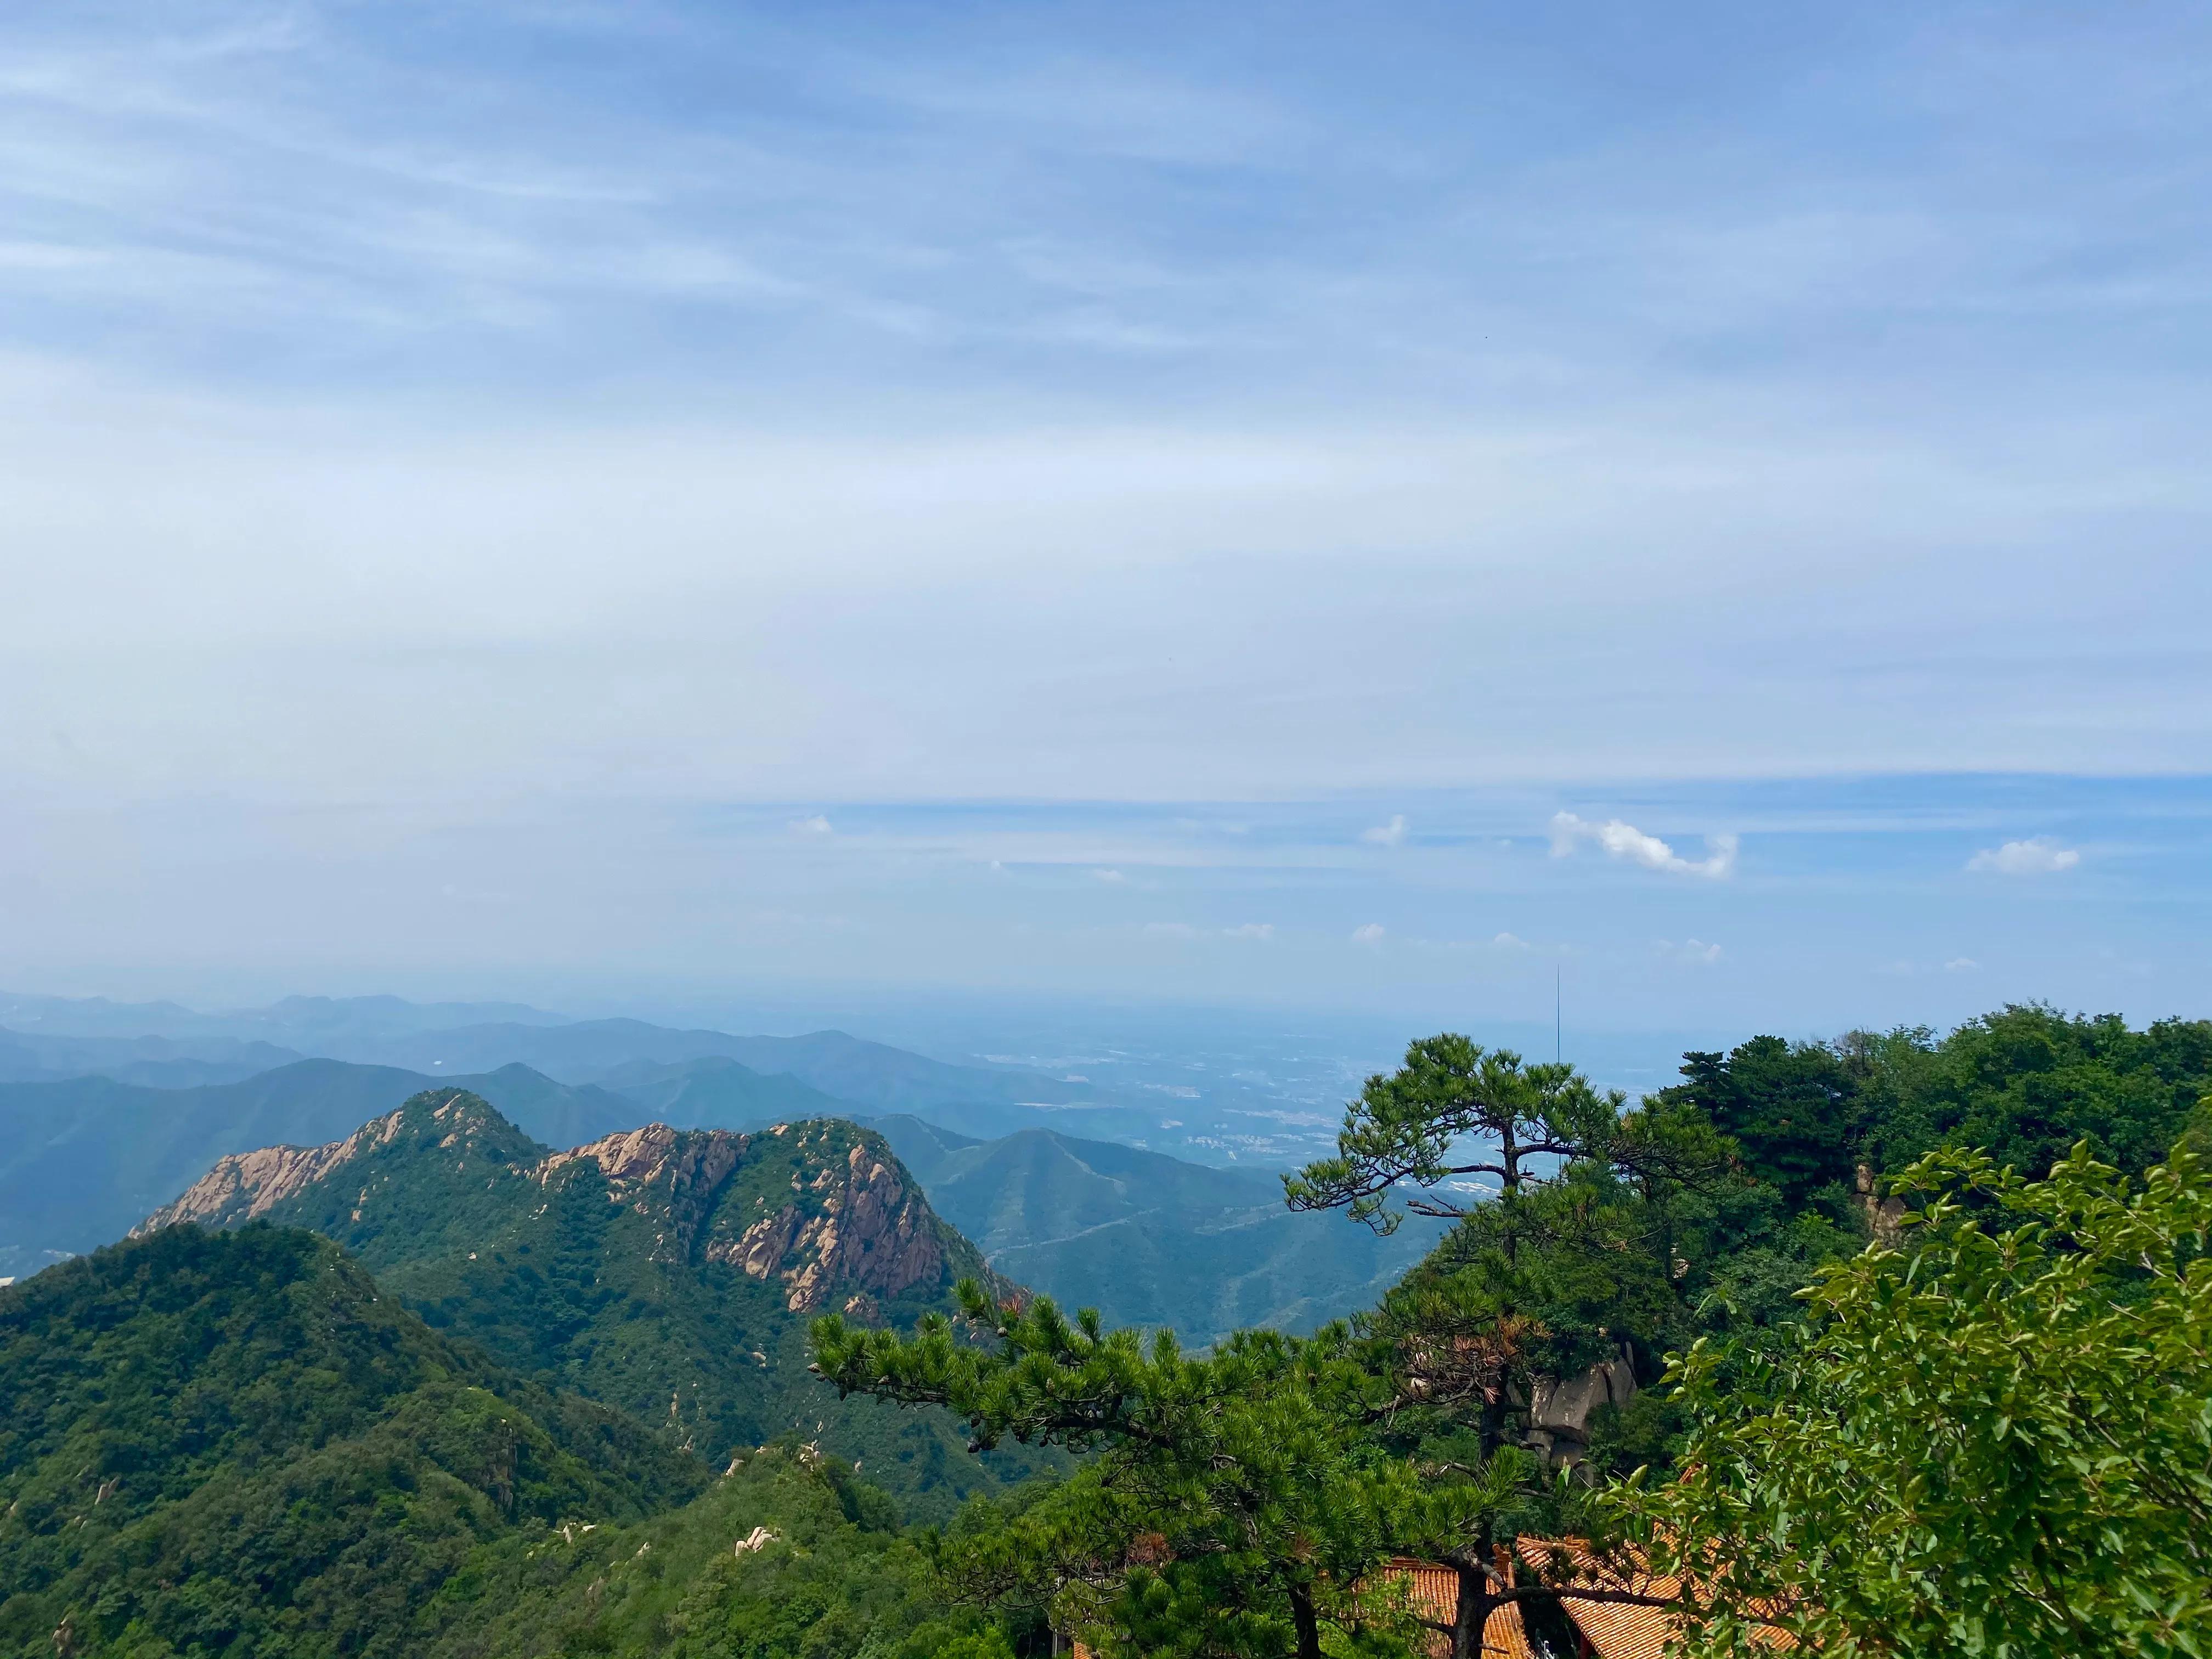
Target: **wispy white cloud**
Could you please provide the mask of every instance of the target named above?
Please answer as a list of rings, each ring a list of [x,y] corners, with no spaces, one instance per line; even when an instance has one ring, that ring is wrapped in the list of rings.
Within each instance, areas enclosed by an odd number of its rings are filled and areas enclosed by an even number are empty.
[[[1877,970],[1887,975],[1900,978],[1913,978],[1940,974],[1956,975],[1978,973],[1982,966],[1976,959],[1964,956],[1958,956],[1939,962],[1901,958],[1881,964]]]
[[[1275,937],[1276,928],[1273,924],[1249,923],[1218,928],[1204,927],[1185,921],[1157,921],[1144,924],[1139,931],[1146,938],[1188,943],[1204,939],[1220,939],[1260,942],[1270,941]]]
[[[1395,814],[1386,823],[1363,830],[1359,837],[1363,842],[1392,848],[1399,847],[1405,841],[1407,830],[1407,820],[1403,814]]]
[[[1008,76],[1002,68],[986,72],[969,65],[884,58],[872,65],[852,62],[852,84],[858,89],[936,119],[969,125],[999,143],[1018,137],[1048,149],[1094,156],[1192,166],[1280,166],[1294,144],[1312,136],[1291,113],[1245,91],[1103,62],[1036,67]]]
[[[835,834],[833,826],[826,816],[818,814],[789,820],[788,828],[793,833],[814,837],[829,837]]]
[[[1464,954],[1471,953],[1498,958],[1520,958],[1536,955],[1564,957],[1573,953],[1565,944],[1539,944],[1509,931],[1501,931],[1486,937],[1449,939],[1415,938],[1406,943],[1426,949]]]
[[[1127,878],[1121,870],[1112,868],[1094,868],[1091,872],[1092,878],[1103,884],[1126,884]]]
[[[2081,856],[2078,850],[2064,847],[2053,838],[2044,836],[2006,842],[1996,848],[1978,851],[1966,862],[1968,871],[2014,876],[2031,876],[2058,873],[2078,866]]]
[[[1381,924],[1370,922],[1355,928],[1351,936],[1352,941],[1356,944],[1370,946],[1379,945],[1385,937],[1386,930]]]
[[[1689,860],[1676,854],[1669,843],[1618,818],[1595,823],[1562,810],[1550,822],[1552,856],[1566,857],[1580,842],[1593,842],[1611,857],[1627,860],[1648,869],[1721,880],[1734,872],[1739,840],[1733,833],[1705,836],[1708,856],[1702,860]]]
[[[1241,922],[1236,927],[1212,929],[1208,927],[1198,927],[1193,922],[1146,922],[1144,931],[1153,938],[1177,938],[1181,940],[1193,940],[1196,938],[1235,938],[1238,940],[1271,940],[1274,936],[1274,922]]]
[[[1677,943],[1665,939],[1656,940],[1656,949],[1661,955],[1673,961],[1695,966],[1710,966],[1717,964],[1723,957],[1722,948],[1718,944],[1702,941],[1692,938]]]

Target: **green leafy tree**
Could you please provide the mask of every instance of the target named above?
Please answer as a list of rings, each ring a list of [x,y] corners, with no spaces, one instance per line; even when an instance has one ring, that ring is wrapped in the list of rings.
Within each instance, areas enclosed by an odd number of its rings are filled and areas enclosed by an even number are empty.
[[[1377,1456],[1350,1430],[1388,1406],[1387,1385],[1358,1364],[1342,1326],[1300,1340],[1267,1330],[1239,1332],[1207,1357],[1184,1354],[1170,1332],[1105,1331],[1090,1310],[1072,1323],[1045,1297],[1018,1309],[995,1305],[972,1282],[962,1289],[967,1320],[997,1334],[988,1346],[967,1340],[943,1316],[927,1318],[911,1338],[824,1316],[812,1330],[817,1369],[841,1391],[947,1407],[970,1423],[979,1451],[1008,1437],[1099,1455],[995,1549],[978,1552],[967,1565],[985,1593],[1003,1594],[1026,1571],[1031,1584],[1054,1579],[1076,1622],[1103,1633],[1117,1626],[1140,1647],[1197,1654],[1292,1653],[1317,1659],[1322,1626],[1353,1619],[1349,1588],[1385,1554],[1394,1512],[1412,1495],[1413,1472],[1401,1462]]]
[[[1076,1474],[1010,1524],[948,1551],[944,1568],[959,1594],[970,1601],[1051,1600],[1060,1620],[1102,1649],[1206,1659],[1318,1659],[1328,1632],[1355,1650],[1402,1655],[1429,1631],[1449,1635],[1458,1659],[1476,1659],[1489,1613],[1507,1604],[1560,1596],[1651,1601],[1628,1589],[1568,1583],[1569,1571],[1508,1573],[1498,1553],[1526,1531],[1555,1534],[1571,1527],[1588,1495],[1517,1447],[1486,1445],[1480,1434],[1424,1433],[1422,1424],[1449,1423],[1457,1401],[1496,1387],[1504,1347],[1494,1342],[1492,1368],[1456,1344],[1443,1365],[1416,1376],[1376,1362],[1390,1352],[1338,1324],[1303,1340],[1267,1330],[1239,1332],[1207,1356],[1185,1354],[1170,1334],[1104,1329],[1089,1310],[1071,1322],[1043,1297],[1023,1308],[994,1305],[972,1284],[963,1290],[967,1323],[989,1335],[981,1342],[937,1316],[908,1336],[825,1316],[812,1329],[817,1370],[842,1391],[952,1409],[972,1425],[979,1449],[1006,1436],[1093,1453]],[[1453,1567],[1461,1587],[1450,1620],[1424,1615],[1383,1565],[1407,1554]]]
[[[2136,1030],[2118,1015],[2075,1016],[2039,1004],[2014,1005],[1965,1023],[1939,1041],[1923,1029],[1846,1035],[1833,1046],[1854,1077],[1860,1110],[1862,1156],[1878,1170],[1896,1170],[1927,1152],[1946,1146],[1981,1147],[1998,1163],[2032,1173],[2050,1168],[2078,1140],[2087,1139],[2095,1156],[2135,1176],[2162,1159],[2212,1079],[2212,1021],[2166,1019]]]
[[[1414,1042],[1395,1074],[1371,1076],[1346,1115],[1336,1154],[1284,1178],[1287,1201],[1296,1210],[1339,1208],[1383,1234],[1396,1230],[1403,1215],[1387,1207],[1394,1192],[1413,1213],[1460,1219],[1472,1214],[1486,1192],[1486,1176],[1509,1199],[1545,1182],[1566,1161],[1603,1158],[1625,1146],[1620,1124],[1626,1097],[1617,1091],[1601,1095],[1571,1065],[1528,1065],[1512,1051],[1488,1050],[1463,1036],[1448,1033]],[[1517,1243],[1510,1229],[1501,1241],[1510,1255]]]
[[[1976,1152],[1931,1154],[1898,1182],[1912,1204],[1903,1249],[1873,1249],[1825,1272],[1803,1295],[1810,1315],[1776,1350],[1726,1376],[1720,1346],[1702,1341],[1674,1364],[1670,1376],[1696,1418],[1678,1479],[1632,1480],[1605,1503],[1658,1570],[1683,1574],[1703,1606],[1693,1644],[1700,1652],[1751,1652],[1755,1623],[1775,1622],[1827,1655],[1960,1656],[2121,1653],[2199,1657],[2212,1650],[2212,1180],[2185,1153],[2134,1184],[2081,1146],[2035,1183]]]
[[[1797,1211],[1827,1187],[1848,1192],[1860,1155],[1861,1128],[1856,1078],[1836,1049],[1825,1043],[1788,1042],[1764,1035],[1723,1053],[1692,1052],[1684,1055],[1684,1083],[1663,1092],[1662,1100],[1692,1105],[1740,1147],[1747,1171],[1777,1188],[1789,1211]]]
[[[1620,1091],[1599,1091],[1571,1066],[1536,1064],[1448,1033],[1412,1043],[1398,1073],[1372,1077],[1347,1111],[1335,1153],[1285,1179],[1291,1208],[1339,1208],[1381,1231],[1397,1226],[1404,1210],[1458,1218],[1459,1227],[1387,1297],[1367,1328],[1398,1346],[1405,1369],[1417,1375],[1446,1352],[1492,1353],[1501,1336],[1512,1357],[1504,1376],[1486,1380],[1480,1428],[1493,1446],[1510,1437],[1510,1419],[1526,1406],[1535,1376],[1560,1376],[1613,1357],[1621,1339],[1636,1336],[1651,1355],[1674,1330],[1684,1200],[1723,1180],[1735,1150],[1692,1105],[1632,1111]]]
[[[2186,1152],[2201,1159],[2212,1160],[2212,1094],[2207,1094],[2201,1101],[2188,1122],[2176,1146],[2176,1152]]]

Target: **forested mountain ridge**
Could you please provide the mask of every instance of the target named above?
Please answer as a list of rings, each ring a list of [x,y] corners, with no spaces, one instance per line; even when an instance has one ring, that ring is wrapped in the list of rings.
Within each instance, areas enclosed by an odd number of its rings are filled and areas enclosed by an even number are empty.
[[[408,1621],[477,1545],[527,1522],[636,1518],[701,1490],[708,1470],[620,1414],[514,1376],[426,1328],[334,1245],[304,1232],[258,1226],[227,1235],[177,1227],[64,1264],[0,1293],[0,1654],[228,1652],[240,1655],[405,1654]]]
[[[1425,1134],[1437,1110],[1483,1100],[1584,1142],[1584,1152],[1473,1212],[1351,1332],[1304,1341],[1261,1329],[1166,1358],[1148,1336],[984,1305],[970,1325],[929,1326],[916,1369],[854,1371],[851,1342],[890,1343],[979,1255],[914,1188],[924,1170],[993,1242],[1115,1239],[1114,1295],[1155,1255],[1201,1266],[1203,1206],[1261,1194],[1257,1179],[1049,1133],[979,1143],[925,1123],[793,1123],[750,1136],[624,1128],[556,1152],[466,1091],[441,1086],[325,1144],[231,1158],[179,1206],[235,1230],[172,1224],[0,1293],[0,1659],[630,1655],[668,1659],[1014,1659],[1047,1650],[1047,1617],[1103,1653],[1172,1650],[1284,1659],[1299,1649],[1287,1591],[1378,1656],[1423,1647],[1330,1596],[1381,1559],[1457,1549],[1479,1570],[1515,1534],[1587,1533],[1579,1493],[1632,1502],[1610,1479],[1642,1463],[1662,1498],[1684,1486],[1683,1432],[1720,1433],[1710,1396],[1686,1413],[1661,1377],[1660,1356],[1705,1337],[1708,1378],[1744,1394],[1743,1422],[1832,1427],[1827,1387],[1774,1389],[1776,1355],[1814,1364],[1801,1287],[1843,1269],[1877,1291],[1934,1230],[1905,1229],[1900,1255],[1869,1252],[1858,1164],[1889,1174],[1914,1122],[1974,1126],[2024,1165],[2040,1137],[2087,1137],[2132,1172],[2172,1130],[2212,1139],[2194,1024],[2135,1031],[2036,1009],[2008,1009],[1938,1040],[1913,1031],[1815,1045],[1759,1039],[1688,1060],[1681,1092],[1626,1104],[1446,1036],[1413,1045],[1406,1073],[1370,1085],[1339,1147],[1401,1191],[1449,1195],[1447,1172],[1401,1187],[1364,1132]],[[2086,1326],[2068,1340],[1958,1277],[1919,1285],[1925,1327],[1873,1370],[1858,1412],[1881,1413],[1903,1456],[1846,1468],[1838,1563],[1866,1556],[1856,1517],[1899,1499],[1913,1460],[1984,1433],[1988,1465],[1960,1465],[1947,1571],[1920,1574],[1922,1612],[1976,1614],[1975,1573],[2005,1553],[1975,1480],[1996,1468],[2032,1510],[2054,1436],[2079,1423],[2070,1394],[2021,1414],[2017,1378],[1976,1357],[1994,1313],[2008,1317],[2007,1350],[2052,1361],[2044,1396],[2094,1362],[2106,1400],[2154,1417],[2178,1437],[2129,1466],[2168,1507],[2125,1553],[2097,1540],[2100,1514],[2060,1515],[2069,1584],[2152,1583],[2142,1564],[2191,1526],[2169,1501],[2212,1501],[2201,1469],[2203,1403],[2203,1310],[2146,1369]],[[1587,1418],[1578,1455],[1594,1488],[1559,1485],[1533,1431],[1544,1385],[1626,1343],[1643,1390]],[[961,1510],[944,1534],[901,1528],[900,1516],[943,1520],[1018,1466],[968,1455],[967,1434],[1074,1437],[1094,1452],[1068,1480]],[[864,1397],[927,1398],[933,1371],[981,1379],[968,1426]],[[1950,1346],[1964,1361],[1956,1392],[1891,1386]],[[813,1309],[846,1334],[814,1354],[852,1400],[810,1374],[801,1324]],[[1097,1445],[1100,1400],[1110,1422],[1167,1431],[1141,1448]],[[1979,1261],[1995,1189],[1952,1242]],[[927,1214],[944,1255],[933,1293],[915,1249]],[[358,1245],[363,1261],[270,1220],[307,1222]],[[1771,1557],[1785,1528],[1713,1547]],[[1321,1164],[1303,1179],[1347,1198],[1346,1170]],[[1342,1214],[1285,1222],[1361,1239]],[[988,1358],[994,1317],[1021,1353]],[[1723,1480],[1727,1440],[1696,1461]],[[1792,1455],[1775,1467],[1802,1482],[1816,1463]],[[2124,1296],[2112,1317],[2150,1318]]]
[[[337,1139],[424,1089],[442,1086],[479,1094],[534,1139],[553,1146],[574,1146],[657,1120],[684,1127],[750,1127],[778,1119],[840,1115],[836,1103],[787,1077],[766,1077],[726,1060],[694,1087],[647,1079],[636,1097],[592,1084],[563,1084],[517,1062],[483,1073],[443,1077],[390,1066],[319,1059],[295,1061],[241,1080],[179,1088],[134,1084],[100,1074],[61,1080],[0,1082],[0,1273],[21,1274],[54,1258],[113,1242],[155,1207],[172,1200],[222,1156],[276,1144],[313,1145]]]
[[[921,1512],[944,1515],[962,1498],[1037,1466],[1019,1454],[977,1463],[944,1418],[833,1398],[806,1373],[805,1318],[830,1309],[869,1322],[905,1323],[946,1306],[954,1284],[974,1277],[1012,1292],[971,1244],[942,1220],[882,1138],[841,1120],[809,1120],[749,1134],[645,1126],[560,1152],[538,1144],[467,1091],[429,1090],[343,1139],[319,1148],[270,1148],[227,1158],[182,1197],[147,1219],[142,1232],[189,1221],[225,1227],[258,1218],[311,1229],[338,1242],[434,1327],[468,1335],[503,1363],[664,1425],[677,1443],[720,1462],[793,1429],[866,1466],[872,1477]]]
[[[884,1659],[922,1659],[988,1618],[933,1596],[921,1539],[902,1532],[890,1499],[793,1436],[714,1471],[620,1413],[526,1382],[426,1327],[326,1239],[256,1224],[226,1233],[178,1225],[76,1260],[0,1294],[0,1659],[480,1659],[608,1652],[845,1656],[870,1640]],[[1002,1640],[972,1650],[975,1659],[1007,1659]]]

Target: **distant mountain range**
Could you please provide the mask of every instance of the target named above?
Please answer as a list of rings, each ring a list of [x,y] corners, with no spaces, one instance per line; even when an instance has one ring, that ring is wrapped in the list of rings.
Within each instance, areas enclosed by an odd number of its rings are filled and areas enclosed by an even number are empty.
[[[64,1081],[0,1084],[0,1274],[20,1276],[62,1255],[81,1253],[118,1238],[149,1212],[171,1200],[224,1155],[274,1144],[312,1145],[339,1138],[439,1080],[396,1068],[305,1060],[238,1082],[163,1090],[92,1075]],[[573,1145],[641,1121],[635,1105],[604,1090],[564,1086],[520,1066],[455,1084],[475,1088],[549,1144]]]
[[[1016,1069],[954,1065],[832,1030],[797,1036],[739,1036],[717,1030],[671,1028],[630,1018],[580,1019],[508,1004],[413,1004],[392,997],[287,999],[263,1009],[201,1014],[172,1003],[127,1004],[0,993],[0,1077],[27,1081],[173,1061],[227,1066],[258,1062],[263,1070],[312,1056],[452,1075],[482,1073],[518,1062],[565,1083],[596,1082],[619,1070],[719,1059],[736,1061],[760,1073],[791,1074],[830,1095],[893,1109],[991,1102],[1075,1106],[1098,1103],[1098,1092],[1084,1085]]]
[[[427,1070],[325,1059],[298,1060],[237,1080],[165,1088],[101,1074],[0,1084],[0,1275],[19,1275],[57,1257],[110,1243],[150,1210],[173,1197],[222,1155],[279,1143],[307,1145],[337,1138],[422,1089],[441,1082],[475,1091],[540,1141],[566,1146],[658,1120],[683,1127],[744,1128],[798,1116],[862,1117],[946,1093],[942,1077],[961,1069],[833,1033],[800,1039],[737,1039],[614,1021],[557,1028],[498,1027],[521,1038],[543,1036],[571,1073],[597,1071],[605,1082],[562,1082],[513,1059],[485,1071]],[[709,1039],[804,1065],[817,1077],[838,1078],[872,1091],[860,1102],[842,1099],[787,1072],[766,1075],[725,1054],[691,1053]],[[514,1043],[485,1042],[453,1051],[482,1056],[511,1053]],[[615,1058],[604,1068],[579,1063],[578,1056]],[[1006,1086],[999,1074],[977,1073],[994,1087]],[[74,1037],[46,1040],[59,1045],[100,1041]],[[931,1109],[962,1115],[950,1102]]]
[[[1364,1305],[1425,1248],[1426,1231],[1382,1241],[1334,1218],[1288,1214],[1273,1171],[1219,1165],[1222,1144],[1205,1122],[1161,1118],[1159,1104],[1111,1098],[1081,1079],[1002,1066],[957,1065],[832,1030],[793,1036],[741,1036],[625,1019],[577,1020],[512,1004],[412,1004],[396,998],[291,998],[262,1009],[208,1015],[178,1006],[0,994],[0,1278],[111,1242],[232,1153],[336,1140],[433,1084],[472,1091],[541,1145],[573,1146],[650,1123],[744,1131],[778,1121],[835,1117],[880,1126],[944,1212],[1018,1279],[1121,1322],[1172,1324],[1194,1342],[1254,1322],[1303,1328]]]
[[[1095,1305],[1117,1322],[1172,1324],[1194,1344],[1254,1322],[1304,1328],[1366,1305],[1431,1242],[1431,1231],[1412,1227],[1386,1241],[1334,1218],[1289,1213],[1274,1176],[1203,1166],[1127,1146],[1030,1127],[986,1141],[907,1114],[880,1114],[833,1097],[787,1074],[763,1075],[732,1060],[711,1057],[670,1064],[635,1061],[595,1084],[562,1084],[520,1064],[447,1079],[392,1067],[307,1060],[239,1082],[164,1090],[90,1076],[62,1082],[0,1084],[0,1275],[19,1276],[114,1240],[229,1155],[278,1145],[308,1146],[338,1139],[423,1089],[439,1085],[475,1092],[532,1140],[551,1146],[577,1146],[656,1121],[684,1129],[750,1129],[802,1118],[841,1117],[871,1125],[884,1133],[938,1208],[1007,1273],[1073,1306]]]
[[[1097,1306],[1109,1323],[1170,1324],[1190,1344],[1211,1343],[1237,1327],[1266,1324],[1301,1331],[1370,1305],[1434,1244],[1443,1228],[1416,1218],[1387,1239],[1338,1215],[1291,1212],[1275,1176],[1193,1164],[1155,1152],[1033,1128],[987,1142],[956,1134],[914,1116],[896,1115],[871,1120],[921,1182],[939,1212],[980,1246],[998,1269],[1072,1307]]]
[[[0,1025],[43,1036],[87,1038],[156,1037],[180,1042],[215,1041],[262,1042],[318,1050],[329,1042],[354,1042],[495,1022],[550,1025],[572,1023],[568,1016],[507,1002],[416,1003],[395,996],[289,997],[264,1007],[216,1012],[197,1012],[173,1002],[119,1003],[100,997],[79,999],[0,991]]]
[[[227,1038],[191,1040],[161,1037],[69,1036],[0,1030],[0,1082],[58,1081],[90,1075],[155,1088],[182,1088],[240,1080],[303,1059],[299,1051],[264,1042]]]
[[[568,1085],[605,1084],[626,1092],[691,1068],[729,1061],[761,1074],[791,1077],[823,1097],[868,1110],[928,1112],[964,1131],[988,1135],[1064,1117],[1107,1138],[1144,1139],[1183,1126],[1164,1121],[1153,1102],[1115,1098],[1084,1082],[1012,1067],[956,1065],[830,1030],[795,1036],[739,1036],[716,1030],[672,1028],[629,1018],[580,1020],[504,1003],[416,1005],[394,998],[290,998],[264,1009],[204,1015],[169,1003],[128,1004],[0,994],[0,1082],[58,1081],[91,1074],[161,1089],[231,1083],[311,1057],[392,1067],[435,1078],[477,1077],[517,1063]]]

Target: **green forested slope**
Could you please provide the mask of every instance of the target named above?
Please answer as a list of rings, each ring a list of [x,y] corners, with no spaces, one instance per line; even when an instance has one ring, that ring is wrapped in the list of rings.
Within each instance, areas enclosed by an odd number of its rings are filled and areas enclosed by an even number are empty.
[[[0,1295],[0,1654],[227,1652],[238,1655],[409,1654],[409,1621],[477,1546],[521,1525],[578,1515],[632,1519],[700,1490],[706,1469],[616,1413],[511,1376],[428,1329],[329,1242],[295,1231],[254,1227],[225,1236],[181,1226],[61,1265]]]
[[[1418,1222],[1390,1237],[1285,1209],[1279,1179],[1261,1172],[1200,1166],[1144,1150],[1034,1128],[984,1142],[957,1135],[910,1116],[872,1121],[927,1189],[933,1206],[987,1253],[998,1270],[1069,1307],[1096,1307],[1110,1323],[1171,1326],[1191,1344],[1210,1343],[1237,1328],[1263,1324],[1301,1331],[1369,1306],[1434,1243],[1441,1229]]]
[[[433,1659],[524,1659],[524,1656],[613,1654],[662,1659],[833,1659],[864,1653],[883,1659],[1012,1659],[1008,1629],[1031,1652],[1049,1650],[1041,1607],[1012,1607],[989,1614],[974,1606],[947,1605],[928,1571],[939,1541],[932,1533],[898,1528],[889,1501],[835,1463],[783,1443],[754,1454],[690,1504],[645,1522],[563,1533],[520,1529],[477,1550],[424,1613],[419,1651]],[[979,1504],[954,1524],[955,1534],[994,1525],[995,1511]]]

